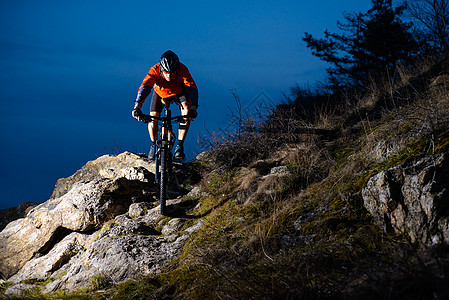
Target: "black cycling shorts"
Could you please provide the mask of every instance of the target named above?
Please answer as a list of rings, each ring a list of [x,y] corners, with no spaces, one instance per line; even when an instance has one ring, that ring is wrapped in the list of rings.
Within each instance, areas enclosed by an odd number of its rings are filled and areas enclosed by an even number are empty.
[[[161,100],[163,99],[154,91],[153,92],[150,108],[151,113],[152,112],[156,112],[161,113],[164,106],[164,105]],[[186,93],[184,91],[174,96],[169,97],[164,99],[164,102],[168,101],[168,102],[172,103],[176,103],[181,109],[181,103],[182,103],[188,100]]]

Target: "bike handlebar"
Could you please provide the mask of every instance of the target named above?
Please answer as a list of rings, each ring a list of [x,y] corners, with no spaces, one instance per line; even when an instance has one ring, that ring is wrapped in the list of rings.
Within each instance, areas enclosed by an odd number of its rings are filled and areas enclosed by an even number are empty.
[[[188,119],[188,115],[182,115],[171,117],[159,117],[148,115],[143,114],[139,116],[144,123],[148,123],[153,120],[164,121],[171,121],[180,122],[178,123],[184,122]]]

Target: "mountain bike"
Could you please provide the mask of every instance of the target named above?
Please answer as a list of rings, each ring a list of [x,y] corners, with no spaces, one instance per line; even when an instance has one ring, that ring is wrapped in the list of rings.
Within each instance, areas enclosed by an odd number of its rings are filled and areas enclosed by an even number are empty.
[[[159,188],[160,210],[161,215],[166,215],[166,206],[168,182],[171,175],[172,169],[173,156],[172,151],[174,143],[177,140],[172,128],[172,123],[176,122],[181,123],[186,122],[187,116],[180,115],[172,117],[169,107],[171,103],[162,99],[165,106],[165,113],[163,117],[157,117],[149,115],[141,115],[141,119],[144,123],[148,123],[156,119],[160,128],[159,132],[160,134],[158,140],[156,141],[155,164],[155,181]]]

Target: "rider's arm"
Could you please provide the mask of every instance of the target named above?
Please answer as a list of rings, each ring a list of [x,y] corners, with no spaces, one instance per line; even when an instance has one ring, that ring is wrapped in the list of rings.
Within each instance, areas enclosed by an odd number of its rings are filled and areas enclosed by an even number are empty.
[[[135,102],[135,108],[140,108],[143,104],[150,93],[156,81],[157,75],[158,77],[159,68],[158,64],[154,66],[153,66],[147,74],[139,88]]]
[[[135,104],[134,108],[141,108],[146,99],[150,93],[152,89],[153,88],[145,85],[144,85],[139,88],[135,102]]]

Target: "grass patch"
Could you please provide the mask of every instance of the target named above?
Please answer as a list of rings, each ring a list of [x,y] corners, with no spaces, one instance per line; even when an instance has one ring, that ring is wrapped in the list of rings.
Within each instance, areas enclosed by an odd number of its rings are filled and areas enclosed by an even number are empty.
[[[9,288],[9,287],[13,285],[13,283],[8,281],[4,281],[0,283],[0,295],[5,293],[4,292]]]
[[[109,288],[113,285],[113,281],[111,277],[107,275],[103,274],[98,274],[94,276],[93,277],[89,286],[89,290],[94,291],[100,290],[104,290]]]

